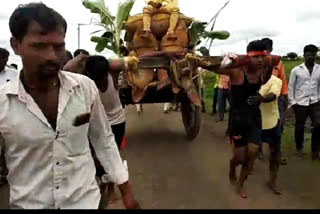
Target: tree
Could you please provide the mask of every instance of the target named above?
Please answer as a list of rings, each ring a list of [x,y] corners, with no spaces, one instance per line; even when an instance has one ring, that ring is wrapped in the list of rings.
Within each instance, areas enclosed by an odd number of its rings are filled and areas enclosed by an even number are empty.
[[[298,55],[296,54],[298,53],[293,52],[289,52],[287,55],[288,58],[294,60],[292,59],[296,59]]]
[[[117,16],[113,16],[105,4],[104,0],[83,0],[83,5],[93,13],[99,14],[100,20],[97,25],[104,27],[105,31],[101,37],[93,36],[91,37],[91,41],[97,43],[96,48],[96,52],[102,52],[106,48],[111,50],[119,56],[121,56],[121,50],[123,47],[123,41],[121,38],[121,32],[123,28],[124,23],[128,18],[131,10],[135,1],[133,0],[127,0],[122,3],[119,3],[118,9],[116,15]],[[100,30],[93,33],[99,32],[104,30]]]

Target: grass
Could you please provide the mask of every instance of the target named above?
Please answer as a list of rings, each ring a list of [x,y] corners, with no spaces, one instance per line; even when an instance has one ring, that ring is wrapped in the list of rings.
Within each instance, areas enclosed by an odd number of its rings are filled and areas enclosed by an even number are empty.
[[[292,121],[286,123],[282,137],[282,151],[286,154],[293,154],[295,153],[294,132],[294,125]],[[213,87],[215,83],[216,78],[216,74],[215,74],[211,72],[208,72],[204,74],[204,81],[205,85],[204,94],[204,98],[207,112],[211,112],[212,110],[212,105]],[[291,71],[294,67],[303,63],[303,60],[299,59],[297,60],[287,60],[283,61],[284,66],[286,71],[287,81],[289,81],[290,73]],[[312,152],[311,151],[311,134],[310,130],[306,130],[305,133],[305,138],[304,151],[308,153]]]

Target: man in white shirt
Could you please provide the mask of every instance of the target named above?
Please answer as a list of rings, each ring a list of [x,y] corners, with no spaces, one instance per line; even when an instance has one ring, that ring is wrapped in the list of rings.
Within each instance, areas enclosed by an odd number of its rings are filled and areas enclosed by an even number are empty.
[[[8,60],[9,55],[9,51],[3,48],[0,48],[0,86],[10,81],[11,78],[17,75],[18,72],[14,70],[7,67],[6,67]],[[0,184],[4,184],[7,183],[7,179],[6,178],[7,174],[7,170],[5,166],[5,161],[3,157],[1,159],[1,153],[0,156]]]
[[[304,47],[304,54],[305,62],[302,64],[292,69],[291,73],[288,87],[289,107],[292,106],[295,113],[295,118],[296,122],[295,127],[295,139],[297,155],[302,156],[303,154],[304,130],[307,117],[311,118],[313,127],[311,144],[312,156],[313,160],[319,159],[320,130],[320,65],[315,63],[316,55],[319,49],[314,45],[308,45]]]
[[[0,87],[0,150],[5,152],[6,163],[9,171],[8,180],[10,191],[10,208],[40,209],[58,209],[62,208],[79,209],[97,209],[101,195],[95,177],[95,168],[89,145],[89,138],[97,156],[107,173],[108,179],[118,185],[126,208],[139,208],[139,204],[134,199],[128,179],[128,172],[120,156],[97,89],[93,81],[84,76],[58,70],[65,53],[65,44],[64,40],[67,27],[67,23],[62,16],[42,3],[31,3],[24,5],[20,5],[11,15],[9,23],[11,34],[11,45],[16,54],[21,56],[23,68],[19,75],[14,78],[7,84]]]

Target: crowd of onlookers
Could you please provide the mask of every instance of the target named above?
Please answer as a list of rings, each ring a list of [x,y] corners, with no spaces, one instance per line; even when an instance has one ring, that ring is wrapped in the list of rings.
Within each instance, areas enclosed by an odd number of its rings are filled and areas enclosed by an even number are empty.
[[[296,152],[298,156],[302,156],[306,155],[303,151],[304,133],[306,120],[309,116],[312,122],[312,159],[314,160],[319,159],[319,149],[320,139],[318,135],[320,108],[319,110],[320,90],[319,76],[320,74],[319,65],[314,62],[317,56],[318,48],[314,45],[308,45],[303,49],[305,62],[293,68],[290,72],[289,83],[287,80],[285,69],[282,61],[273,69],[272,74],[283,82],[277,99],[279,112],[280,130],[282,134],[283,132],[285,120],[285,112],[292,109],[295,114],[295,138]],[[216,122],[220,122],[225,120],[225,115],[229,110],[231,105],[231,84],[229,75],[219,74],[215,74],[214,79],[212,99],[212,108],[211,115],[216,116]],[[164,113],[168,113],[171,109],[175,111],[179,110],[179,104],[175,103],[164,103]],[[266,45],[266,52],[271,53],[273,49],[273,41],[268,38],[263,38],[262,40]],[[200,51],[202,55],[208,55],[208,51],[205,47],[201,47]],[[201,79],[202,99],[203,102],[204,99],[204,87],[203,79]],[[262,147],[260,146],[258,158],[262,160],[263,156]],[[281,161],[283,165],[287,164],[287,161],[283,154]],[[205,104],[202,102],[202,112],[206,112]],[[140,112],[140,106],[138,106],[138,112]],[[228,128],[225,133],[228,134]]]

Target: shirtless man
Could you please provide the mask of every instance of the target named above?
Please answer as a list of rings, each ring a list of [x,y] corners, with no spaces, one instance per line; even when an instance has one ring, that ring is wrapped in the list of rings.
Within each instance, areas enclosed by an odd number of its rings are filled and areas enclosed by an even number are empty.
[[[113,133],[119,150],[123,148],[125,140],[125,111],[122,106],[119,95],[119,91],[115,88],[115,84],[111,73],[108,60],[102,56],[95,55],[88,57],[86,62],[85,69],[89,78],[93,80],[99,90],[100,97],[103,105]],[[102,178],[102,181],[100,187],[102,196],[108,184],[103,180],[103,176],[106,173],[103,168],[100,162],[96,167],[96,175],[100,178]],[[117,200],[114,189],[114,184],[109,182],[108,189],[108,195],[113,200],[109,202]],[[103,198],[102,204],[105,204],[104,197]]]
[[[269,80],[266,77],[267,66],[265,58],[267,56],[267,52],[265,52],[265,44],[258,40],[258,41],[251,41],[247,47],[247,53],[249,60],[248,65],[234,69],[221,69],[214,72],[221,74],[229,75],[231,82],[231,96],[230,127],[230,138],[233,148],[233,156],[230,162],[229,180],[232,184],[236,184],[241,197],[247,198],[247,194],[244,187],[244,183],[253,167],[255,158],[257,154],[259,146],[261,142],[261,130],[262,132],[261,115],[259,105],[265,99],[258,93],[261,86]],[[238,181],[236,174],[236,167],[241,164],[242,166],[240,176]]]

